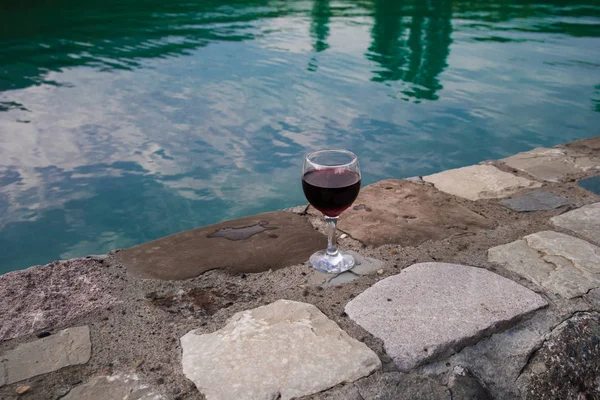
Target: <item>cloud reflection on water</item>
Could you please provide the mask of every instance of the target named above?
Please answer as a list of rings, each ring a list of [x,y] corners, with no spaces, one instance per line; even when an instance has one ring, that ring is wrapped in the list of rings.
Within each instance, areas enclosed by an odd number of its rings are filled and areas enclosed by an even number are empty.
[[[312,1],[300,2],[196,2],[203,7],[155,4],[156,8],[134,8],[119,21],[104,15],[108,28],[96,37],[93,26],[60,27],[62,39],[48,35],[43,43],[33,33],[18,46],[22,32],[17,29],[12,37],[0,37],[12,49],[0,58],[7,68],[0,95],[0,242],[0,272],[58,258],[104,252],[201,225],[304,202],[299,183],[302,154],[319,147],[347,147],[358,152],[367,181],[429,173],[511,153],[538,145],[548,145],[594,134],[600,119],[589,99],[598,98],[599,56],[586,51],[599,43],[592,28],[571,36],[572,26],[557,24],[556,6],[496,8],[485,2],[408,2],[403,5],[390,0],[351,2]],[[598,7],[591,7],[587,18],[598,18]],[[498,40],[512,35],[525,41]],[[95,7],[80,6],[92,16]],[[31,60],[26,68],[21,59]]]

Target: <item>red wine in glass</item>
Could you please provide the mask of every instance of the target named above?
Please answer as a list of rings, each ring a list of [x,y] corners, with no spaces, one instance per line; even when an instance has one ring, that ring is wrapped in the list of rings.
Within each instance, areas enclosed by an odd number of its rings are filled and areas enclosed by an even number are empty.
[[[345,150],[319,150],[311,153],[305,157],[302,176],[302,184],[304,193],[309,203],[316,209],[323,213],[328,229],[328,242],[327,249],[314,253],[309,260],[312,267],[322,272],[333,273],[340,273],[354,267],[355,261],[351,254],[345,253],[338,250],[336,236],[336,225],[340,214],[345,210],[350,207],[359,194],[361,183],[361,175],[357,156],[352,152]]]
[[[359,193],[361,184],[361,177],[358,172],[346,169],[338,168],[331,169],[313,170],[305,173],[302,180],[303,191],[309,203],[318,210],[328,217],[337,217],[353,203]]]

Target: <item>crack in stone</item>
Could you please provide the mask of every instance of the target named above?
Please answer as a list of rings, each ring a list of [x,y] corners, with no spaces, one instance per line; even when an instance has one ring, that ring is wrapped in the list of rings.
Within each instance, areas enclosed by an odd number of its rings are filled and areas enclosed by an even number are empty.
[[[551,337],[553,332],[562,324],[566,322],[580,314],[592,314],[588,311],[575,311],[551,327],[546,334],[544,334],[539,344],[538,344],[532,348],[528,355],[528,357],[522,368],[521,368],[514,381],[515,383],[520,378],[527,368],[537,352],[538,352]]]

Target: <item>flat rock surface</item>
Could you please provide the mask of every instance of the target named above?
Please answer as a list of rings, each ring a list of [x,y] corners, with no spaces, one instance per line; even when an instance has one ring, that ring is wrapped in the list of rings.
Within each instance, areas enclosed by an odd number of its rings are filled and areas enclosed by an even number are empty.
[[[600,244],[600,201],[580,208],[551,218],[551,222],[557,226],[572,231],[586,239]]]
[[[62,400],[157,400],[167,399],[161,394],[156,392],[147,385],[141,383],[136,374],[130,375],[98,376],[91,379],[87,383],[77,386],[70,390],[68,394],[60,399]]]
[[[589,138],[576,141],[565,144],[563,147],[567,149],[575,151],[580,154],[588,154],[597,155],[600,150],[600,135],[595,137]]]
[[[362,189],[353,207],[344,212],[338,225],[340,229],[363,243],[374,246],[380,246],[384,244],[399,244],[405,246],[416,246],[428,240],[440,240],[455,234],[467,232],[474,232],[494,227],[495,223],[472,211],[450,196],[430,186],[402,180],[386,180],[368,186]]]
[[[550,148],[537,148],[530,151],[519,153],[515,155],[501,160],[507,165],[511,167],[525,172],[540,180],[554,182],[558,182],[563,180],[571,175],[576,175],[593,168],[599,165],[600,159],[593,158],[571,154],[566,149]]]
[[[344,252],[350,254],[354,257],[356,265],[349,271],[338,274],[330,274],[317,271],[311,269],[311,274],[309,280],[311,284],[325,288],[336,286],[353,281],[364,275],[374,274],[381,270],[385,264],[383,261],[369,257],[365,257],[354,251],[346,251]]]
[[[527,400],[557,399],[600,399],[600,393],[600,331],[600,319],[598,313],[582,313],[568,320],[557,327],[531,359],[524,374],[528,381],[525,391]]]
[[[600,195],[600,176],[592,176],[594,177],[587,178],[579,181],[578,184],[581,187],[597,195]]]
[[[226,269],[235,272],[259,272],[286,267],[307,261],[311,254],[326,247],[326,238],[314,229],[306,218],[290,212],[281,211],[261,214],[216,224],[176,234],[117,252],[117,257],[134,277],[170,280],[188,279],[197,276],[210,269]]]
[[[448,170],[428,176],[422,177],[425,181],[434,184],[437,189],[450,194],[472,200],[499,198],[505,197],[525,188],[532,188],[541,186],[540,182],[535,182],[528,179],[505,172],[491,165],[475,165],[461,168]]]
[[[565,197],[557,195],[553,193],[541,190],[536,190],[523,195],[501,201],[501,203],[507,207],[519,212],[545,211],[554,209],[568,205],[574,205],[573,201]]]
[[[33,267],[25,270],[10,272],[0,276],[0,341],[32,333],[39,330],[48,329],[99,309],[105,308],[117,301],[109,289],[112,285],[112,277],[107,272],[102,260],[94,259],[75,259],[67,261],[56,262],[40,267]]]
[[[551,231],[543,231],[526,236],[522,239],[508,244],[494,247],[488,250],[488,261],[499,264],[512,271],[549,290],[566,298],[573,298],[584,294],[594,288],[600,287],[600,248],[585,241],[568,235]]]
[[[504,328],[520,317],[546,305],[541,297],[523,286],[484,269],[461,265],[440,263],[422,263],[410,266],[400,273],[378,282],[359,295],[346,305],[345,311],[351,319],[375,336],[384,341],[385,350],[400,370],[406,372],[428,361],[449,355],[482,337]]]
[[[89,334],[89,329],[86,325],[66,329],[48,337],[22,344],[16,348],[0,356],[0,372],[4,372],[0,377],[0,386],[17,382],[39,375],[49,373],[68,366],[87,363],[91,356],[91,344]]]
[[[249,399],[288,399],[313,394],[344,382],[352,382],[380,368],[381,362],[374,352],[364,344],[350,337],[313,305],[287,300],[279,300],[268,305],[237,313],[229,319],[226,326],[216,332],[208,334],[199,334],[194,331],[189,332],[181,338],[183,372],[209,400]]]

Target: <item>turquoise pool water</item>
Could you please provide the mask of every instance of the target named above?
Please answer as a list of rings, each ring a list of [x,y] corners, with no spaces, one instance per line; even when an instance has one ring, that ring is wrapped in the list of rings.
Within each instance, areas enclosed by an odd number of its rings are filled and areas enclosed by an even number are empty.
[[[49,1],[4,3],[0,21],[0,273],[60,259],[105,252],[218,221],[304,203],[300,180],[302,156],[312,148],[345,147],[359,154],[366,184],[384,178],[427,174],[541,146],[547,146],[600,134],[600,1],[446,1],[351,0],[277,1],[189,0],[185,2],[114,0]]]

